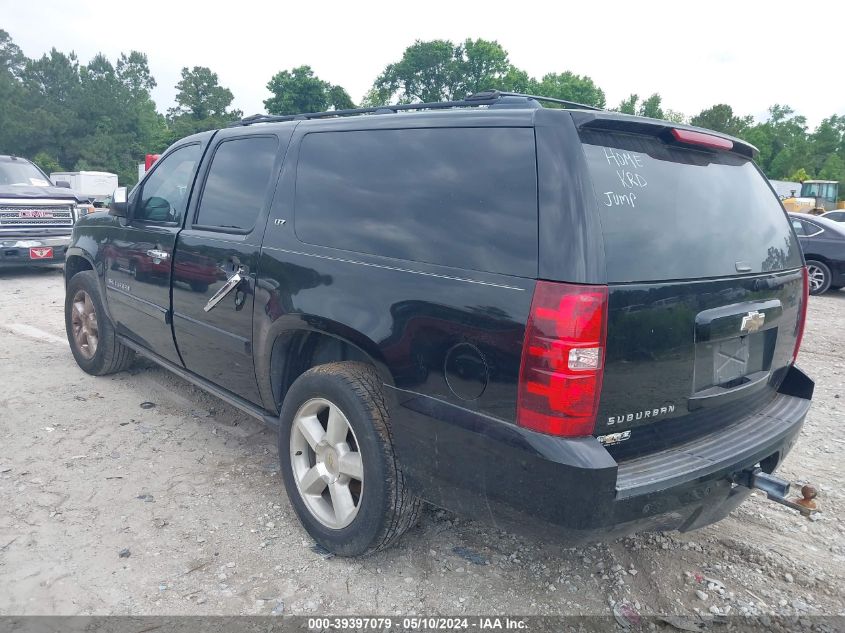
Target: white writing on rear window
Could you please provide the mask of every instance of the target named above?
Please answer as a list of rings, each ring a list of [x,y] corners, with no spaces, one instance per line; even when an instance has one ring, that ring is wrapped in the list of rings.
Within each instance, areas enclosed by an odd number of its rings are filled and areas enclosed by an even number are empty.
[[[643,157],[638,153],[623,151],[603,146],[604,155],[608,164],[616,168],[616,173],[623,191],[603,191],[605,205],[609,207],[620,206],[636,208],[637,194],[633,191],[645,189],[648,185],[648,181],[638,170],[642,169],[644,165]]]

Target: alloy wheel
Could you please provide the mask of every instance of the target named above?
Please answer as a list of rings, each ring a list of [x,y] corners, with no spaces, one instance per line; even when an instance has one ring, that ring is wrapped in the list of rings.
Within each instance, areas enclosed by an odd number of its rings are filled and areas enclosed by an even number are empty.
[[[817,266],[812,265],[808,265],[807,269],[810,286],[810,291],[817,291],[825,284],[825,274],[823,270]]]
[[[358,442],[346,416],[337,405],[323,398],[314,398],[305,402],[298,410],[293,421],[290,438],[290,456],[293,475],[299,492],[311,514],[321,523],[330,529],[343,529],[353,522],[359,510],[363,491],[363,464]]]
[[[71,319],[73,337],[78,351],[85,359],[91,359],[96,353],[99,340],[99,332],[96,313],[92,299],[85,290],[80,290],[74,295]]]

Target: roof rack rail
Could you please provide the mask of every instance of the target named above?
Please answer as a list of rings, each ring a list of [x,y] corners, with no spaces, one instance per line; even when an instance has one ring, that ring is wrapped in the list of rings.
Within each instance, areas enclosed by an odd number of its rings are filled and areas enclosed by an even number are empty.
[[[541,102],[546,102],[559,104],[575,109],[584,109],[598,111],[604,111],[604,108],[567,100],[537,95],[532,95],[521,93],[506,92],[492,91],[501,96],[522,97],[528,99],[532,99]]]
[[[390,114],[402,111],[443,109],[466,107],[491,106],[497,104],[505,97],[519,97],[540,102],[547,102],[560,104],[572,108],[595,110],[602,110],[601,108],[555,98],[491,90],[486,90],[469,96],[462,100],[385,105],[379,106],[285,115],[274,115],[256,114],[229,124],[229,127],[247,126],[257,123],[265,123],[352,116],[367,114]]]

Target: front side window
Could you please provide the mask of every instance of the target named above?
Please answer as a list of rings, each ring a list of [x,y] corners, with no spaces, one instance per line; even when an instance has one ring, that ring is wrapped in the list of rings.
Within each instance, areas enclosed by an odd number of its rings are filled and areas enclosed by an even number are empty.
[[[186,209],[196,167],[201,155],[201,147],[198,143],[178,148],[162,159],[148,179],[143,183],[138,203],[133,218],[139,220],[152,222],[181,223]]]
[[[274,170],[279,142],[275,136],[256,136],[225,141],[219,145],[214,154],[199,205],[196,225],[247,232],[252,229],[264,203]]]

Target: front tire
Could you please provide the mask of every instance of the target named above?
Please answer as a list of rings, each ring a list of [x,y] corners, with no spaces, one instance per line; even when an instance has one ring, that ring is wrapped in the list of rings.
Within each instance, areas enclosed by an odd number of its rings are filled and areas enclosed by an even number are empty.
[[[832,279],[832,275],[828,266],[824,262],[813,260],[808,260],[806,262],[810,286],[809,290],[811,295],[820,295],[830,289]]]
[[[403,475],[395,458],[382,384],[372,366],[356,362],[336,362],[312,368],[297,379],[286,394],[281,413],[279,452],[282,473],[289,499],[303,526],[315,541],[328,550],[344,557],[365,555],[390,546],[410,527],[416,523],[419,515],[420,501],[406,489]]]
[[[80,272],[73,276],[67,284],[65,304],[65,318],[66,330],[72,353],[79,367],[89,374],[98,376],[122,371],[130,365],[135,353],[117,340],[114,328],[106,315],[100,292],[97,274],[90,270]]]

